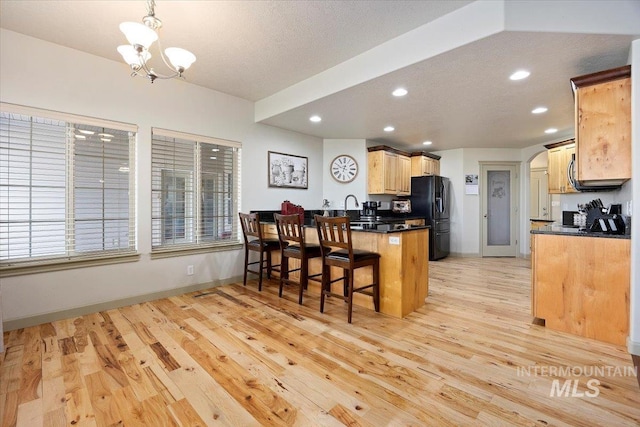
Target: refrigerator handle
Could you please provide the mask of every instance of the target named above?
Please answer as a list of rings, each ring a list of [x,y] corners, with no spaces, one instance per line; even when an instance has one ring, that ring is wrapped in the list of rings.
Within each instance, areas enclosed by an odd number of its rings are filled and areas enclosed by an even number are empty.
[[[445,213],[445,207],[447,207],[447,189],[444,183],[444,181],[441,181],[442,191],[443,203],[442,212]]]

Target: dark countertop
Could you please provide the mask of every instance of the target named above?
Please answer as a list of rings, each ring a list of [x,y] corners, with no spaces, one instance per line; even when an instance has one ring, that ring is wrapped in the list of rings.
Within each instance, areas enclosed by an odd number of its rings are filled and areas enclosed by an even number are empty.
[[[397,224],[392,224],[386,223],[380,224],[374,223],[370,225],[368,224],[361,227],[357,226],[352,226],[351,228],[352,232],[361,232],[384,233],[394,233],[426,229],[430,229],[431,227],[426,225],[424,226],[413,225]]]
[[[362,221],[352,221],[351,228],[352,232],[387,233],[394,233],[425,229],[430,229],[431,227],[427,225],[423,226],[413,225],[408,225],[397,223],[384,223],[380,221],[363,223]],[[315,223],[312,219],[304,218],[303,227],[311,227],[315,228]],[[261,223],[270,224],[274,224],[274,221],[265,220],[261,220]]]
[[[628,234],[617,235],[615,234],[609,234],[601,232],[588,232],[584,229],[572,227],[566,227],[559,224],[553,224],[551,225],[547,225],[530,231],[531,234],[541,234],[560,235],[584,237],[612,238],[619,239],[629,239],[632,237]]]
[[[530,218],[530,221],[541,222],[551,223],[555,222],[554,220],[544,219],[540,219]]]
[[[430,225],[421,226],[404,224],[404,220],[420,219],[424,218],[411,213],[399,214],[394,214],[389,211],[384,210],[379,212],[380,214],[375,221],[370,222],[359,219],[360,215],[360,211],[354,210],[350,210],[346,212],[350,219],[352,224],[351,229],[355,232],[386,233],[393,233],[424,229],[430,229]],[[250,211],[253,213],[258,213],[261,222],[267,224],[274,224],[273,213],[280,211]],[[304,227],[315,227],[315,223],[313,219],[313,214],[320,214],[323,212],[319,210],[313,211],[304,211]],[[340,211],[331,210],[330,213],[336,215]]]

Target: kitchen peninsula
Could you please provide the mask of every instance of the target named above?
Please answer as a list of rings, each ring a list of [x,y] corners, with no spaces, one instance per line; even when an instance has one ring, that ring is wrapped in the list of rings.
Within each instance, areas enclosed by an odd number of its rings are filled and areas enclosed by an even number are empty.
[[[406,226],[386,226],[367,228],[352,228],[353,248],[377,252],[381,255],[380,262],[380,312],[399,318],[404,317],[424,305],[428,290],[428,252],[429,226],[406,225]],[[354,304],[374,310],[372,298],[361,294],[354,294]],[[358,270],[355,280],[357,285],[371,282],[371,270],[366,268]],[[305,225],[305,235],[307,242],[318,243],[318,238],[315,225]],[[321,273],[321,260],[317,258],[309,260],[309,275]],[[277,238],[277,231],[274,224],[262,222],[265,236]],[[307,292],[314,295],[320,295],[320,284],[309,280]],[[332,271],[332,278],[338,278],[343,272],[335,267]],[[341,293],[342,282],[333,283],[335,293]],[[274,253],[273,264],[280,264],[280,254]],[[295,260],[290,260],[291,268],[295,268],[294,264]]]
[[[618,235],[599,233],[588,233],[575,228],[560,227],[555,225],[542,227],[531,231],[532,289],[532,316],[545,320],[545,327],[623,346],[629,333],[630,263],[630,235]]]

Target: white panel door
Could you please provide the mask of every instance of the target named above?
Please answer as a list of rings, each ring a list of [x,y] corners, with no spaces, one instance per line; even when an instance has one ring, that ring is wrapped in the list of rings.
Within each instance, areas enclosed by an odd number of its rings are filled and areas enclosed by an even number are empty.
[[[498,163],[494,164],[484,163],[481,166],[481,253],[483,257],[495,256],[508,257],[516,257],[518,250],[517,234],[518,226],[518,204],[519,198],[517,173],[519,166],[515,163]]]

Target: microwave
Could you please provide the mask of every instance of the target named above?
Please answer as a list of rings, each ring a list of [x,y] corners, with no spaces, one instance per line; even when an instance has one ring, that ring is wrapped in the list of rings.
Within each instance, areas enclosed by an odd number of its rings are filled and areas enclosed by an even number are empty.
[[[410,213],[411,211],[411,201],[409,200],[392,200],[391,204],[391,208],[392,212],[397,213]]]

